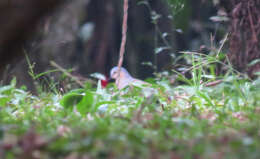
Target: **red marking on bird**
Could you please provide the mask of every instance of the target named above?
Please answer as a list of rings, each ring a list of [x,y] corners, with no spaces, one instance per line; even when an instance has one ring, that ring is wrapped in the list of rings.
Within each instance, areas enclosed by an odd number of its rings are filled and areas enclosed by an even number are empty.
[[[108,83],[108,79],[107,76],[105,80],[101,80],[101,84],[102,88],[104,88],[108,85],[109,81]]]

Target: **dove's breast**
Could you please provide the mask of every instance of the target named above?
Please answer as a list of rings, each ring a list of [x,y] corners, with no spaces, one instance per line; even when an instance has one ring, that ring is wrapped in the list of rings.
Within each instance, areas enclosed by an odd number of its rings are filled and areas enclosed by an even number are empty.
[[[122,89],[129,85],[133,82],[134,79],[132,78],[121,78],[119,79],[121,80],[117,81],[116,82],[118,89]]]

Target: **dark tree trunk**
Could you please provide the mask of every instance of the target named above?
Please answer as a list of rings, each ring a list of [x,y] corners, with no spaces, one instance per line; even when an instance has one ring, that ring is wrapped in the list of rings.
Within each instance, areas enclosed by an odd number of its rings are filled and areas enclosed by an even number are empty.
[[[96,72],[104,73],[108,74],[111,67],[117,64],[121,39],[121,31],[123,7],[123,1],[119,0],[76,0],[74,1],[69,1],[62,7],[56,10],[54,14],[46,17],[44,21],[41,21],[43,25],[39,26],[39,31],[37,35],[33,37],[26,50],[30,55],[29,57],[32,63],[35,63],[34,72],[38,74],[54,68],[50,66],[50,60],[54,61],[64,68],[73,68],[76,72],[85,76],[91,73]],[[144,5],[138,5],[139,0],[131,0],[129,3],[129,10],[128,29],[126,51],[124,63],[128,70],[136,76],[143,78],[150,76],[153,71],[150,66],[142,66],[141,62],[153,61],[155,56],[154,52],[155,28],[151,21],[151,15],[149,9]],[[14,33],[11,38],[20,42],[9,40],[8,45],[1,43],[2,38],[6,38],[10,36],[6,33],[2,35],[5,31],[0,24],[0,65],[0,69],[7,64],[12,64],[12,69],[8,69],[8,76],[7,80],[3,80],[6,84],[13,76],[17,76],[18,85],[24,84],[28,86],[30,90],[34,89],[33,82],[28,73],[28,66],[24,58],[18,64],[14,64],[8,61],[24,54],[19,50],[12,50],[13,54],[11,55],[8,49],[19,44],[20,48],[31,33],[31,30],[35,27],[37,23],[46,12],[45,3],[39,0],[37,4],[31,3],[34,9],[28,8],[24,11],[21,6],[21,10],[13,10],[17,14],[25,13],[19,18],[29,18],[23,23],[16,22],[16,18],[11,16],[11,10],[5,14],[9,15],[8,20],[14,24],[3,25],[7,28],[13,28],[12,30],[8,29],[8,33]],[[163,16],[159,21],[158,25],[163,33],[174,33],[172,24],[172,20],[168,18],[170,12],[165,0],[149,0],[152,9]],[[169,51],[165,49],[164,53],[157,55],[158,66],[162,68],[170,64]],[[93,32],[87,40],[84,39],[80,36],[85,24],[94,24],[94,28]],[[161,39],[158,37],[158,46],[164,46]],[[55,5],[46,0],[50,5],[48,9],[54,8]],[[35,0],[22,0],[26,4]],[[0,21],[6,17],[0,14]],[[173,39],[172,36],[168,36],[169,41]]]
[[[228,55],[230,60],[235,67],[240,71],[247,72],[250,77],[253,77],[255,72],[260,71],[260,64],[259,62],[253,65],[247,65],[255,60],[260,58],[260,0],[232,0],[228,2],[224,0],[223,1],[222,5],[225,5],[225,7],[229,13],[231,20],[230,29],[231,33],[230,38],[230,51]]]
[[[1,80],[1,75],[6,65],[11,63],[13,60],[18,59],[22,57],[22,46],[25,40],[27,40],[33,32],[36,27],[36,25],[42,18],[44,16],[61,3],[63,1],[59,0],[55,1],[51,0],[23,0],[15,1],[5,0],[1,0],[0,5],[0,21],[1,25],[0,26],[0,78]]]

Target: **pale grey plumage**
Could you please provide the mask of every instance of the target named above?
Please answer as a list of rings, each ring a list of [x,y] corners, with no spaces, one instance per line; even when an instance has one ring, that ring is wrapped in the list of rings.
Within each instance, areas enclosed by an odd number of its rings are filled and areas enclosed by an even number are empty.
[[[118,78],[114,75],[117,74],[118,67],[116,66],[112,68],[110,72],[110,77],[114,79]],[[128,77],[128,78],[132,78],[132,77],[127,70],[123,67],[122,68],[121,66],[120,71],[124,73],[124,75]]]
[[[116,79],[116,84],[118,88],[118,89],[122,89],[129,85],[140,85],[149,84],[145,82],[135,78],[133,78],[125,68],[121,67],[120,72],[120,78],[119,82],[117,78],[118,76],[118,67],[116,66],[117,67],[113,67],[110,72],[110,78],[115,79]]]

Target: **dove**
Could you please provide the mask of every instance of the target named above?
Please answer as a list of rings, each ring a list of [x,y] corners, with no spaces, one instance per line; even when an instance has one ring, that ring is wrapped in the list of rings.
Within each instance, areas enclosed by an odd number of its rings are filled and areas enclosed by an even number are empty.
[[[115,79],[116,81],[116,85],[119,90],[124,88],[129,85],[141,86],[144,85],[149,85],[148,83],[141,80],[135,78],[131,76],[127,70],[125,68],[121,67],[120,70],[120,75],[119,73],[120,78],[118,78],[118,75],[119,71],[117,66],[116,66],[112,68],[110,72],[110,78]]]

